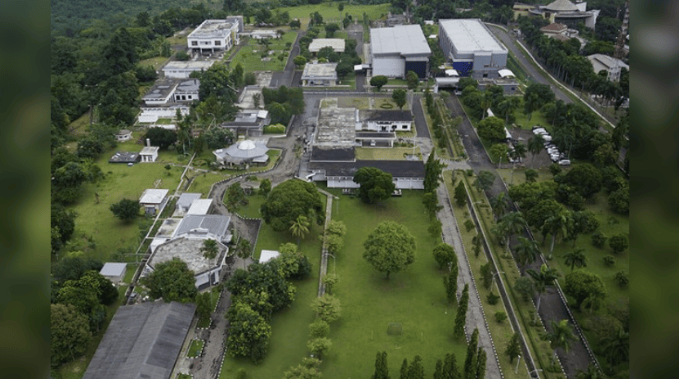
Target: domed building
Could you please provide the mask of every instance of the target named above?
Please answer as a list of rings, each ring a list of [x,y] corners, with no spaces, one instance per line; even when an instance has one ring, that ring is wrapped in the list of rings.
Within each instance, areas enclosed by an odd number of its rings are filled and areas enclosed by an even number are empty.
[[[531,6],[519,3],[515,3],[513,9],[515,13],[515,17],[519,14],[525,15],[526,13],[531,16],[537,16],[549,20],[550,23],[558,23],[566,25],[569,27],[574,28],[578,23],[583,22],[586,27],[593,29],[595,28],[597,18],[599,14],[600,10],[586,10],[587,2],[581,0],[574,3],[568,0],[556,0],[546,5],[539,5]]]
[[[246,169],[250,167],[250,165],[266,165],[269,159],[267,153],[269,149],[264,142],[248,140],[244,140],[235,143],[229,147],[213,151],[218,164],[231,168],[240,167]]]

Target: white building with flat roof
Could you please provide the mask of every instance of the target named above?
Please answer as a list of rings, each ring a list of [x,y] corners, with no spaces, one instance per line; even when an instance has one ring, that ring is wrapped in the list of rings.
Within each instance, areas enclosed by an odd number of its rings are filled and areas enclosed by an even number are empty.
[[[111,281],[113,283],[119,283],[123,281],[126,274],[127,263],[106,262],[100,271],[100,274]]]
[[[398,25],[393,27],[370,29],[370,57],[373,77],[381,75],[393,78],[397,77],[404,78],[408,71],[413,71],[421,78],[426,77],[428,72],[428,63],[431,51],[420,25]]]
[[[211,67],[216,61],[212,60],[210,61],[173,61],[166,64],[162,69],[165,77],[171,78],[184,79],[188,78],[192,72],[198,72],[205,71]]]
[[[336,52],[340,53],[344,52],[345,48],[345,40],[340,38],[316,38],[318,39],[313,39],[308,48],[309,52],[315,54],[319,52],[322,48],[326,47],[330,47]]]
[[[338,76],[336,71],[337,63],[306,63],[301,79],[304,86],[334,86],[337,84]]]
[[[600,54],[593,54],[586,57],[592,64],[594,73],[599,73],[600,71],[604,71],[608,72],[608,79],[611,81],[619,81],[620,77],[621,70],[623,67],[629,71],[629,65],[625,64],[622,60],[611,57],[606,55]]]
[[[187,36],[187,42],[188,48],[192,51],[198,51],[202,54],[207,51],[213,53],[220,50],[225,51],[229,50],[235,45],[239,44],[239,33],[243,31],[243,23],[242,16],[233,16],[226,19],[219,20],[215,19],[210,19],[206,20]]]
[[[144,207],[146,213],[153,215],[155,215],[164,205],[167,202],[169,190],[167,189],[146,189],[142,194],[139,200],[140,205]]]
[[[449,19],[447,20],[439,20],[439,44],[446,60],[452,63],[452,67],[462,76],[471,76],[475,79],[490,78],[498,78],[498,70],[505,68],[507,61],[507,49],[495,37],[480,19]]]

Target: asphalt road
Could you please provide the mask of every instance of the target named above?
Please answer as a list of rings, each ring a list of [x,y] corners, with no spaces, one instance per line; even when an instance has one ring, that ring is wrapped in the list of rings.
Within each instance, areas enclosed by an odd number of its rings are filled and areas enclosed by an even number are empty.
[[[465,114],[457,96],[452,95],[445,98],[445,103],[451,111],[453,117],[461,116],[463,120],[461,126],[462,141],[469,157],[469,164],[477,174],[481,170],[491,171],[499,178],[499,176],[495,171],[495,165],[491,162],[471,124]],[[589,354],[583,342],[579,340],[572,343],[569,353],[567,353],[561,349],[557,349],[557,354],[568,377],[573,378],[578,370],[587,371],[587,366],[591,363]],[[565,319],[570,319],[568,311],[563,301],[554,287],[550,287],[542,297],[539,313],[547,329],[551,329],[549,321],[559,321]],[[507,191],[501,180],[496,179],[491,189],[485,193],[490,198]],[[547,263],[540,258],[527,267],[539,271],[542,264]],[[513,248],[517,243],[516,238],[512,238],[509,245]],[[511,203],[508,212],[516,211]],[[533,301],[537,304],[537,298]],[[528,237],[527,233],[523,236]]]
[[[284,71],[280,72],[281,71],[274,72],[270,83],[270,87],[279,87],[283,85],[290,87],[292,86],[293,80],[295,73],[295,66],[293,61],[296,56],[300,53],[299,41],[302,36],[306,33],[300,30],[290,52]]]

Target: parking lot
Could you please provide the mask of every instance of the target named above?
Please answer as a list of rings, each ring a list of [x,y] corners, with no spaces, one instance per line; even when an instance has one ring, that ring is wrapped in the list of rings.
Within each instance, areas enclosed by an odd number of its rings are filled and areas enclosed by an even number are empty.
[[[527,151],[526,157],[520,165],[530,168],[542,168],[550,166],[553,163],[546,149],[543,148],[541,152],[533,158],[531,153]],[[521,143],[527,146],[528,142],[534,135],[531,130],[527,130],[511,128],[509,130],[512,135],[514,139],[518,139]]]

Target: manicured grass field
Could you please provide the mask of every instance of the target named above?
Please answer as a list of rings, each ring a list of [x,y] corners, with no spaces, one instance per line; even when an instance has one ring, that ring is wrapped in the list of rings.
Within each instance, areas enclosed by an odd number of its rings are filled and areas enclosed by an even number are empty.
[[[496,169],[496,173],[497,172],[508,187],[519,185],[525,183],[525,173],[526,169],[524,168],[517,167],[512,176],[512,169]],[[541,169],[537,169],[538,175],[538,182],[547,180],[551,180],[553,176],[546,167]],[[524,162],[529,161],[531,158],[530,153],[527,153],[527,157],[524,158]]]
[[[310,13],[319,12],[322,16],[325,23],[335,22],[338,23],[341,21],[337,3],[331,2],[313,5],[307,5],[292,7],[287,7],[277,8],[282,12],[287,11],[290,15],[291,19],[298,18],[304,23],[308,24]],[[387,14],[390,7],[389,3],[375,5],[357,5],[345,4],[341,17],[343,18],[345,14],[351,14],[354,20],[362,21],[363,17],[363,13],[366,13],[371,20],[375,20]]]
[[[203,348],[203,347],[205,343],[203,340],[192,340],[190,344],[189,349],[186,355],[190,358],[198,357]]]
[[[230,63],[231,68],[235,67],[239,62],[246,72],[255,71],[282,71],[287,61],[287,57],[279,61],[278,56],[284,52],[289,52],[290,48],[285,47],[287,42],[294,43],[297,36],[297,31],[289,31],[280,38],[270,39],[271,43],[268,50],[273,50],[275,53],[268,56],[269,61],[263,61],[261,55],[266,49],[264,45],[259,44],[257,39],[249,39],[246,46],[243,46]]]
[[[379,205],[365,205],[357,198],[341,195],[338,190],[331,190],[340,196],[338,211],[333,207],[333,219],[343,221],[348,228],[344,247],[336,256],[336,270],[340,280],[332,291],[341,300],[342,318],[331,325],[330,338],[333,344],[323,361],[324,379],[369,377],[374,372],[375,354],[379,351],[387,351],[390,377],[397,377],[403,358],[410,360],[418,354],[422,356],[424,369],[428,376],[432,374],[437,359],[443,359],[446,353],[454,352],[459,363],[464,361],[465,342],[452,340],[455,312],[455,308],[447,304],[442,282],[443,271],[439,271],[432,255],[432,250],[439,240],[430,237],[427,230],[430,221],[421,202],[423,194],[419,191],[403,191],[403,197],[390,199]],[[416,238],[417,254],[415,262],[405,272],[395,273],[387,280],[362,258],[363,242],[380,221],[392,220],[405,225]],[[401,323],[404,333],[400,336],[386,335],[389,323]],[[334,268],[329,266],[328,271],[332,272]]]
[[[420,154],[420,150],[419,147],[415,147],[415,149],[406,147],[382,148],[364,148],[360,147],[356,149],[356,159],[361,160],[405,160],[405,154],[412,155],[414,150],[416,155]]]
[[[301,362],[302,358],[307,357],[309,353],[306,346],[308,339],[308,325],[314,320],[315,315],[311,308],[311,302],[316,298],[318,289],[318,277],[321,249],[321,243],[318,237],[322,227],[314,224],[309,235],[301,241],[299,249],[307,256],[312,264],[312,269],[310,277],[306,279],[292,282],[297,289],[294,302],[290,308],[282,310],[274,314],[271,321],[272,331],[268,354],[260,364],[255,365],[248,359],[225,357],[220,379],[234,378],[238,369],[243,368],[248,374],[248,378],[255,379],[280,378],[285,371]],[[275,232],[267,224],[262,224],[255,249],[257,258],[262,249],[277,250],[281,244],[289,242],[296,243],[296,239],[288,232]],[[250,207],[259,209],[254,198],[264,198],[258,196],[250,197]],[[321,195],[323,202],[326,196]]]
[[[338,97],[338,107],[347,108],[355,108],[365,110],[370,108],[369,102],[369,98],[365,97],[358,97],[354,98],[346,97]]]
[[[82,186],[80,198],[77,203],[68,208],[77,212],[76,229],[73,240],[86,243],[84,236],[91,236],[96,244],[92,256],[103,261],[107,260],[110,254],[122,247],[133,246],[136,250],[139,239],[139,226],[142,216],[126,225],[113,215],[109,208],[114,203],[124,198],[138,200],[145,189],[154,188],[154,184],[159,181],[157,188],[170,189],[169,195],[173,194],[179,182],[182,168],[178,167],[172,167],[168,176],[163,163],[140,163],[129,167],[125,164],[114,164],[108,163],[108,159],[117,151],[126,151],[137,152],[143,149],[141,145],[130,141],[119,144],[117,148],[104,152],[96,162],[106,176],[96,184],[87,183]],[[98,194],[98,203],[95,195]]]

